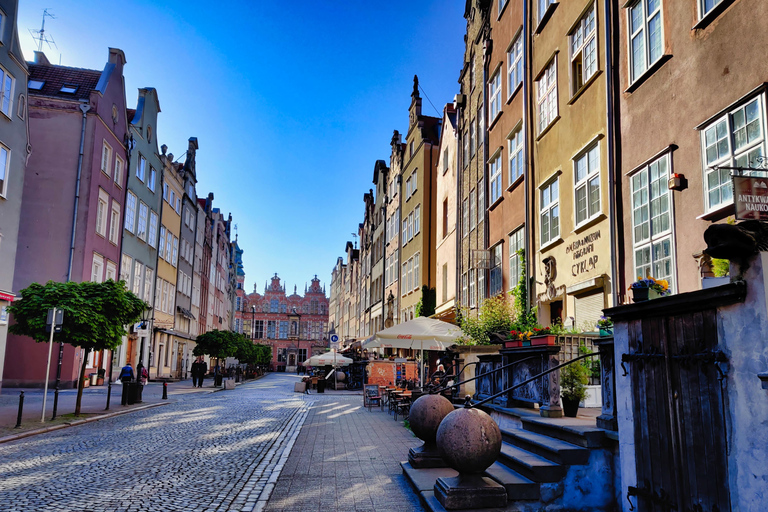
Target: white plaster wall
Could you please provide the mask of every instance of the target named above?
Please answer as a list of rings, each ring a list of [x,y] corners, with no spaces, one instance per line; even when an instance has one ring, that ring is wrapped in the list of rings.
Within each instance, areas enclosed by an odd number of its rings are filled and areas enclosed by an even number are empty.
[[[768,371],[768,283],[764,271],[768,266],[768,253],[763,252],[751,262],[744,276],[747,286],[747,297],[744,303],[721,308],[718,312],[718,326],[721,349],[728,355],[729,363],[727,373],[727,404],[728,416],[726,420],[728,431],[728,471],[731,496],[732,510],[746,512],[768,511],[768,390],[763,389],[756,374]]]

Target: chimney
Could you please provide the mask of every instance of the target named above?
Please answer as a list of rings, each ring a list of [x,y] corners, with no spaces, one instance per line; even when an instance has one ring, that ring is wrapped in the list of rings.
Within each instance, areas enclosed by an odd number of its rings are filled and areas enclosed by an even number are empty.
[[[45,66],[49,66],[51,65],[49,61],[43,52],[39,51],[35,51],[34,54],[35,58],[34,60],[34,64],[39,65]]]

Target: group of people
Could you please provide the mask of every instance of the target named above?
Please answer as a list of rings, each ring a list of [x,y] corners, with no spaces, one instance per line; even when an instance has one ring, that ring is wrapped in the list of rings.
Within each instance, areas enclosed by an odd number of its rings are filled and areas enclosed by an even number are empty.
[[[198,357],[191,365],[191,374],[193,383],[193,387],[201,388],[202,387],[205,376],[208,372],[208,368],[207,364],[202,357]]]
[[[135,379],[133,366],[129,363],[122,368],[118,378],[121,382],[131,382]],[[148,378],[148,372],[146,367],[141,367],[140,384],[145,385]]]

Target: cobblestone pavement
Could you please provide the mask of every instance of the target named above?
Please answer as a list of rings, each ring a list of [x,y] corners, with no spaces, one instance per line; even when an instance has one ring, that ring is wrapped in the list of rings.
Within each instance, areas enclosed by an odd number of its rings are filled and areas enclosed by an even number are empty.
[[[309,408],[308,416],[275,486],[265,510],[307,512],[347,511],[406,512],[423,510],[418,498],[404,478],[399,462],[407,459],[409,448],[422,444],[403,425],[402,419],[395,421],[392,416],[374,407],[371,412],[362,407],[362,395],[352,396],[335,395],[331,393],[309,395],[315,401]]]
[[[235,390],[195,396],[163,407],[143,410],[0,445],[0,502],[4,511],[127,511],[247,511],[263,507],[306,417],[314,396],[293,393],[294,375],[272,374],[258,381],[240,386]]]

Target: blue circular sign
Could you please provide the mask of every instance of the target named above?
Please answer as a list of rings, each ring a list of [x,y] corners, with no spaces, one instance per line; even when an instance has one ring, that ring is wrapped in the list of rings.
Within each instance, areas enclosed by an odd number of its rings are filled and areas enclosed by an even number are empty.
[[[339,340],[339,336],[336,334],[332,334],[330,337],[330,341],[333,343],[337,343]]]

